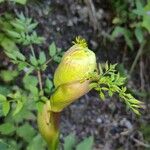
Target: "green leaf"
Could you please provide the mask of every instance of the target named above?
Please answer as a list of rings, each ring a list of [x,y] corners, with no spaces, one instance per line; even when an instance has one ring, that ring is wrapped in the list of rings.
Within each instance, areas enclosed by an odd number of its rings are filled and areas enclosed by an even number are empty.
[[[42,137],[40,137],[42,136],[38,134],[38,135],[33,138],[27,147],[27,150],[45,150],[45,146],[46,144]]]
[[[8,112],[9,114],[10,108],[10,103],[8,101],[4,101],[2,104],[2,108],[4,116],[7,116]]]
[[[77,145],[76,150],[90,150],[94,149],[92,148],[94,143],[94,139],[92,135],[91,137],[84,139],[84,141],[83,141]]]
[[[35,86],[29,85],[29,89],[30,91],[33,95],[35,99],[38,97],[39,93],[38,88]]]
[[[52,43],[49,47],[49,55],[52,57],[56,55],[56,46],[54,42],[52,42]]]
[[[147,4],[144,8],[145,13],[144,14],[143,19],[142,26],[148,30],[149,33],[150,31],[150,1],[148,0],[147,3]]]
[[[6,30],[6,31],[9,37],[10,36],[12,38],[20,38],[20,34],[17,32],[9,30]]]
[[[36,104],[38,112],[42,112],[44,104],[42,101],[38,101]]]
[[[36,87],[38,83],[38,81],[37,77],[30,75],[26,75],[23,79],[24,87],[29,90],[30,90],[31,86]]]
[[[46,87],[50,92],[53,86],[53,82],[48,78],[46,80]]]
[[[42,50],[40,53],[38,62],[42,65],[43,64],[46,62],[46,56],[44,52]]]
[[[76,143],[76,138],[74,134],[72,133],[73,134],[69,134],[66,138],[65,136],[64,143],[64,150],[72,150]]]
[[[3,70],[0,72],[0,76],[4,81],[8,82],[14,80],[18,75],[18,71],[16,70],[12,71],[14,70]]]
[[[18,48],[13,40],[7,38],[3,38],[2,42],[1,40],[1,45],[4,49],[5,50],[7,51],[5,52],[9,52],[9,53],[14,51],[18,51]]]
[[[0,95],[0,102],[3,102],[7,100],[5,96],[1,94]]]
[[[144,39],[144,38],[143,34],[142,29],[137,27],[134,31],[135,31],[135,35],[139,43],[142,43]]]
[[[36,28],[38,24],[37,22],[30,24],[27,28],[29,32],[30,32]]]
[[[38,65],[38,61],[37,60],[34,56],[30,56],[30,61],[33,66],[37,66]]]
[[[18,128],[17,129],[17,135],[23,138],[26,142],[30,143],[33,139],[34,135],[35,137],[36,132],[34,128],[30,125],[27,123],[25,123],[25,124],[21,126]]]
[[[13,124],[9,123],[3,123],[5,124],[1,124],[0,127],[0,133],[6,135],[13,133],[15,130],[15,126]]]
[[[61,59],[61,57],[56,55],[53,57],[53,59],[55,62],[60,63]]]
[[[0,0],[0,3],[4,2],[6,0]]]
[[[15,109],[13,113],[13,116],[20,112],[20,110],[21,110],[23,106],[23,102],[21,100],[17,100],[17,104]]]
[[[11,1],[24,5],[27,3],[27,0],[11,0]]]

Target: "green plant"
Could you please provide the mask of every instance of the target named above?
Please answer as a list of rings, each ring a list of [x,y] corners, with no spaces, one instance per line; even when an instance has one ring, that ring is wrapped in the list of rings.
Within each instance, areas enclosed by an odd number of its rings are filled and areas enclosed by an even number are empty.
[[[0,76],[8,85],[15,78],[16,78],[22,73],[21,80],[24,85],[15,86],[6,92],[0,92],[0,107],[2,111],[1,113],[6,119],[6,123],[0,126],[1,133],[8,134],[16,133],[18,137],[22,137],[30,145],[31,138],[34,138],[33,143],[26,149],[35,149],[37,141],[41,141],[45,147],[45,144],[39,135],[36,136],[37,131],[29,124],[24,122],[27,116],[31,114],[33,122],[37,117],[39,130],[44,138],[48,145],[49,149],[53,150],[57,149],[59,142],[59,123],[60,113],[63,109],[90,90],[93,89],[97,90],[100,94],[101,99],[104,99],[104,91],[108,91],[109,96],[112,96],[116,92],[132,110],[137,114],[139,114],[138,108],[141,108],[141,103],[130,94],[126,92],[126,88],[123,86],[125,82],[125,78],[116,73],[115,65],[110,65],[106,64],[103,70],[100,64],[97,71],[95,54],[89,49],[85,40],[81,38],[77,38],[72,47],[66,52],[61,60],[63,53],[61,49],[57,48],[54,42],[48,46],[49,56],[46,55],[45,51],[34,51],[35,46],[41,45],[44,41],[44,38],[38,35],[35,30],[37,23],[32,21],[32,19],[26,17],[22,14],[18,15],[14,20],[11,15],[6,14],[0,18],[1,29],[0,44],[3,48],[5,53],[13,64],[15,64],[17,68],[12,78],[9,75],[9,71],[2,71]],[[52,81],[49,77],[43,78],[42,74],[47,70],[48,64],[53,60],[60,63],[54,75],[54,86]],[[6,141],[2,141],[2,146],[10,147],[8,145],[14,145],[14,149],[18,149],[24,145],[17,145],[13,139],[7,146]],[[82,145],[85,145],[86,142],[92,143],[92,138],[90,138],[84,142],[76,149],[81,149]],[[26,56],[23,51],[19,50],[23,47],[29,53]],[[38,112],[38,117],[32,114],[32,112]],[[26,130],[30,130],[30,135],[26,135]],[[20,123],[21,125],[16,131],[14,130]],[[5,131],[6,127],[10,130]],[[7,123],[7,117],[10,119]]]
[[[70,134],[64,138],[64,145],[63,143],[64,150],[71,150],[75,148],[77,150],[84,150],[82,149],[91,150],[92,148],[94,143],[94,139],[93,136],[88,137],[84,139],[84,140],[79,143],[78,142],[74,134],[72,133]]]
[[[147,44],[147,40],[146,40],[149,35],[150,29],[150,25],[149,27],[150,21],[150,17],[149,13],[150,9],[150,1],[138,0],[131,1],[115,0],[117,1],[112,1],[112,3],[115,13],[116,13],[115,16],[112,21],[113,25],[113,29],[111,34],[110,37],[111,40],[115,41],[115,39],[119,37],[123,37],[125,41],[125,45],[136,52],[137,51],[137,53],[129,72],[131,75],[138,61],[144,50],[145,45]],[[139,47],[138,50],[137,49],[137,47]]]

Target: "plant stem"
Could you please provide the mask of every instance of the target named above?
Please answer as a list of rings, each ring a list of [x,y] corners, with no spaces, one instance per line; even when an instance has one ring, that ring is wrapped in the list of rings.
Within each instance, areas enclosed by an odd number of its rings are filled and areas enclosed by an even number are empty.
[[[136,65],[138,60],[142,53],[144,47],[146,43],[146,41],[143,41],[141,44],[136,56],[130,70],[129,73],[131,75]]]
[[[42,79],[40,70],[37,71],[39,83],[40,89],[42,92],[43,90],[42,83]]]
[[[51,59],[53,58],[51,58],[43,65],[46,65],[53,60]]]

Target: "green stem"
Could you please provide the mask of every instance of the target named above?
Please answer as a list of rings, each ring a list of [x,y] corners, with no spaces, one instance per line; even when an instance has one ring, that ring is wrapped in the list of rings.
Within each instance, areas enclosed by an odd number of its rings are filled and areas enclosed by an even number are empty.
[[[45,105],[44,103],[43,109],[42,111],[38,113],[38,124],[39,130],[42,136],[47,143],[48,145],[48,149],[51,150],[56,150],[58,149],[59,139],[59,127],[60,113],[55,113],[51,111],[50,110],[48,102],[49,103],[48,101]]]

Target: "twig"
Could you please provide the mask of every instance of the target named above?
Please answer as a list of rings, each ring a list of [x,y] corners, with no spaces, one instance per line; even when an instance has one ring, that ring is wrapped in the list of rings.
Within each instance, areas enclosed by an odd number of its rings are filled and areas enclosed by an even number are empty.
[[[145,84],[143,72],[144,71],[143,67],[144,69],[144,65],[142,59],[142,58],[141,56],[140,63],[140,72],[141,86],[141,90],[144,91],[144,86]]]
[[[147,148],[150,148],[150,145],[142,142],[142,141],[139,140],[134,138],[133,136],[132,139],[132,140],[139,145]]]
[[[85,0],[85,2],[89,9],[88,8],[89,11],[89,13],[90,21],[93,23],[94,27],[95,32],[98,28],[98,21],[97,20],[95,7],[92,0]]]
[[[43,91],[42,85],[42,81],[41,74],[40,70],[37,71],[38,77],[39,82],[40,90]]]
[[[43,65],[46,65],[53,60],[52,59],[51,57],[48,61],[45,61],[47,62]]]
[[[130,76],[132,74],[135,67],[139,58],[141,55],[144,47],[146,43],[146,41],[143,41],[141,44],[136,56],[133,63],[129,72]]]

